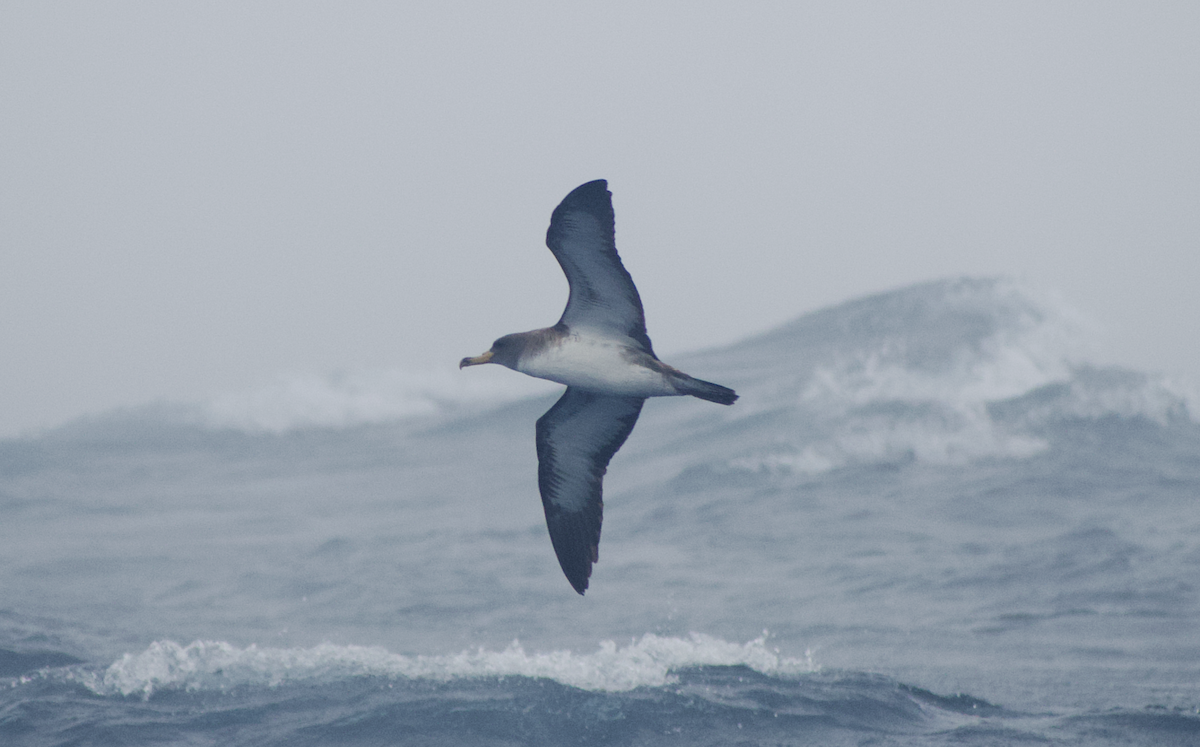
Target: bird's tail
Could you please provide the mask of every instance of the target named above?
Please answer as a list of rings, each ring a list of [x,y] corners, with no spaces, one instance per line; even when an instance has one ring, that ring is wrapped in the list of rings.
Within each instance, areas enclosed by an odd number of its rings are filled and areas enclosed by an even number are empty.
[[[714,383],[694,378],[685,374],[681,374],[673,378],[673,382],[678,393],[682,395],[690,395],[708,401],[724,405],[731,405],[739,398],[734,390]]]

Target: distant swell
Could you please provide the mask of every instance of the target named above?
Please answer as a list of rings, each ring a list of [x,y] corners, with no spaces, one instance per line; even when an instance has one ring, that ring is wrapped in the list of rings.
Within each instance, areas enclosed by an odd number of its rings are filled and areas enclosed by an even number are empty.
[[[848,466],[913,462],[955,466],[983,459],[1025,459],[1051,449],[1054,428],[1066,422],[1141,419],[1160,426],[1195,422],[1196,396],[1162,377],[1093,364],[1090,324],[1061,300],[1009,279],[953,279],[925,283],[849,302],[806,315],[757,338],[674,361],[694,375],[733,387],[741,397],[733,407],[714,410],[698,402],[674,403],[680,413],[730,424],[731,429],[710,431],[724,457],[705,466],[715,469],[819,473]],[[467,408],[486,408],[555,391],[558,386],[495,367],[463,374],[452,368],[411,371],[375,369],[325,376],[295,374],[254,389],[222,394],[201,402],[147,405],[75,423],[75,430],[101,438],[141,434],[159,442],[170,427],[269,435],[307,429],[335,429],[413,419],[453,418]],[[666,407],[657,401],[645,410],[639,432],[644,433]]]
[[[253,390],[223,394],[197,406],[195,415],[200,424],[216,428],[230,428],[250,432],[281,432],[304,427],[343,427],[440,414],[465,404],[484,402],[501,402],[544,391],[546,384],[522,377],[463,376],[455,369],[415,371],[379,369],[325,376],[301,375],[281,378],[272,384]]]

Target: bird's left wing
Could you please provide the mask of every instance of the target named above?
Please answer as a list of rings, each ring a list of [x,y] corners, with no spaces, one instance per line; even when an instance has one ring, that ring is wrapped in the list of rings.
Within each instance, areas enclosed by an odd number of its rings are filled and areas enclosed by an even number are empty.
[[[621,262],[615,247],[614,212],[606,181],[597,180],[580,186],[567,195],[553,213],[546,241],[566,275],[570,289],[568,301],[560,321],[570,327],[585,327],[616,333],[633,339],[648,352],[654,353],[646,331],[643,307],[632,278]]]
[[[537,421],[536,444],[539,462],[538,481],[551,540],[562,569],[572,586],[581,594],[586,590],[593,563],[597,561],[602,518],[602,479],[610,461],[634,428],[644,402],[644,398],[601,395],[570,386],[556,404]]]

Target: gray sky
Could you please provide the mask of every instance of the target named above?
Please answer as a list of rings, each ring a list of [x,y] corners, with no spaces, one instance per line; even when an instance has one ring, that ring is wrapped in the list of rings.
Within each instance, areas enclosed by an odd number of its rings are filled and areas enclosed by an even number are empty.
[[[619,249],[641,290],[655,347],[664,354],[735,340],[824,305],[926,279],[962,275],[1011,274],[1060,293],[1104,328],[1110,359],[1141,369],[1200,377],[1200,3],[1004,2],[766,4],[640,3],[53,3],[5,1],[0,14],[0,436],[49,425],[79,414],[159,399],[197,398],[254,387],[278,374],[446,366],[483,350],[500,334],[552,324],[566,299],[566,283],[542,241],[551,210],[572,187],[606,177],[614,194]]]

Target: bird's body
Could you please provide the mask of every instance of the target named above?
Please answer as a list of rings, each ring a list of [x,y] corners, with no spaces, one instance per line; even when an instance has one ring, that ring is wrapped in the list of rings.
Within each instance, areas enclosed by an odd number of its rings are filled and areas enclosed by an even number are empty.
[[[646,398],[681,394],[672,383],[671,374],[677,372],[648,353],[622,339],[585,329],[573,330],[546,336],[553,341],[532,354],[523,356],[514,369],[528,375],[599,393]]]
[[[565,575],[580,595],[587,587],[592,565],[597,561],[602,513],[602,478],[611,459],[633,429],[645,399],[660,396],[694,396],[729,406],[738,398],[732,389],[691,377],[657,359],[647,334],[640,296],[616,253],[611,195],[602,179],[584,184],[570,193],[553,213],[546,242],[565,272],[571,289],[567,305],[559,322],[552,327],[500,337],[485,354],[461,360],[460,367],[493,362],[535,377],[565,384],[568,388],[558,402],[537,421],[536,443],[539,461],[539,485],[552,542]]]

